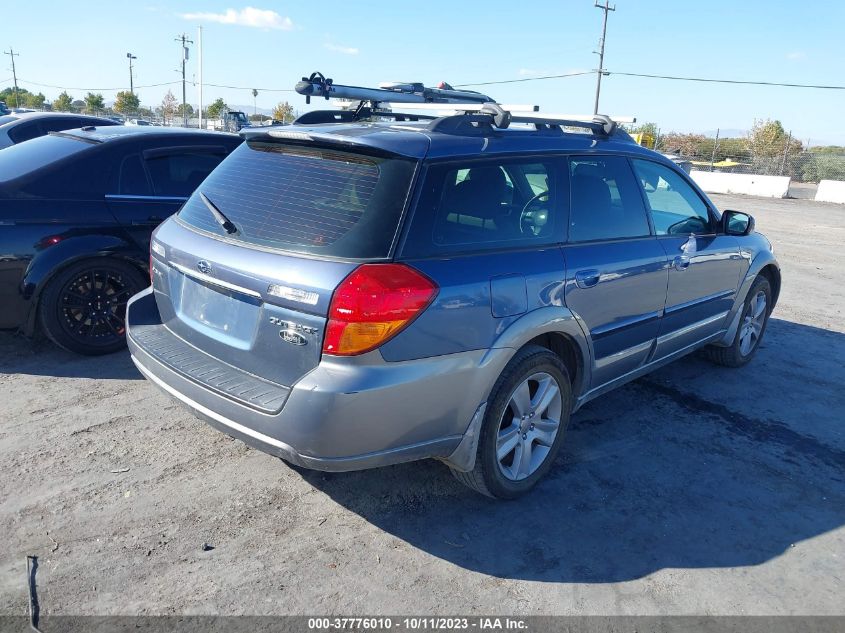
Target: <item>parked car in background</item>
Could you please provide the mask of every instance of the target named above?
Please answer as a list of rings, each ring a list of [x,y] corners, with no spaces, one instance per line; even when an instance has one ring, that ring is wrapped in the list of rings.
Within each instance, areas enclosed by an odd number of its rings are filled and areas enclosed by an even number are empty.
[[[480,112],[417,122],[395,111],[396,123],[368,119],[366,113],[310,112],[294,126],[245,130],[246,140],[197,190],[179,212],[155,230],[151,253],[152,286],[133,298],[127,309],[127,340],[134,362],[148,379],[217,428],[300,466],[330,471],[361,469],[424,458],[443,459],[463,483],[486,495],[511,499],[531,489],[553,465],[572,412],[591,399],[701,347],[720,364],[739,367],[754,357],[780,289],[780,272],[770,244],[746,213],[719,210],[674,162],[637,144],[605,116],[582,122],[519,116],[486,104]]]
[[[0,118],[0,149],[45,135],[50,132],[67,130],[87,126],[111,126],[119,124],[106,118],[79,114],[44,112],[29,112],[18,114],[10,114]]]
[[[0,102],[0,116],[4,115],[9,114],[9,110],[5,102],[1,101]]]
[[[142,119],[132,118],[134,119],[128,119],[125,123],[125,125],[136,126],[148,126],[153,125],[149,121]]]
[[[149,240],[152,230],[163,220],[173,214],[218,163],[242,142],[237,135],[196,130],[108,125],[56,132],[0,151],[0,306],[0,328],[19,328],[29,335],[41,328],[57,345],[86,355],[112,352],[124,346],[124,310],[129,297],[148,285]]]

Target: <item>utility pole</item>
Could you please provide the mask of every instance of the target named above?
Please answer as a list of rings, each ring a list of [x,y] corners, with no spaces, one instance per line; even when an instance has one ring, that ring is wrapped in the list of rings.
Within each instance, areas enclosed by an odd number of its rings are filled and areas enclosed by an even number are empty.
[[[256,89],[252,89],[252,94],[254,98],[254,117],[258,116],[257,115],[257,98],[258,92]]]
[[[608,12],[616,10],[615,6],[609,5],[609,0],[605,0],[603,5],[596,0],[594,6],[603,10],[603,20],[602,35],[599,44],[599,50],[597,53],[599,56],[599,67],[597,71],[597,82],[594,107],[594,114],[598,113],[600,93],[602,75],[604,74],[604,69],[603,65],[605,45],[606,29],[608,16]]]
[[[130,53],[127,53],[126,56],[129,61],[129,66],[130,88],[130,93],[134,95],[134,90],[133,67],[133,60],[137,59],[137,57]]]
[[[3,53],[11,56],[12,64],[12,68],[14,84],[15,102],[17,108],[21,107],[20,106],[18,91],[18,86],[16,77],[15,58],[20,53],[14,53],[13,49],[14,48],[10,47],[10,51]]]
[[[181,41],[182,49],[182,62],[181,66],[182,80],[182,97],[183,128],[187,126],[186,90],[186,76],[185,72],[186,68],[186,62],[189,57],[189,50],[187,44],[193,44],[193,41],[189,40],[184,33],[175,39],[175,41]]]
[[[199,54],[198,58],[199,74],[198,98],[199,114],[199,128],[204,130],[203,117],[203,61],[202,26],[198,26],[198,42]]]

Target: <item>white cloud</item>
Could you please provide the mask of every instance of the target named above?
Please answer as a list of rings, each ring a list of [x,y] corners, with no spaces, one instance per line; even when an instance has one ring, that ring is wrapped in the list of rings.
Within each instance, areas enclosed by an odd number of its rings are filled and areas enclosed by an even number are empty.
[[[347,55],[356,55],[359,53],[359,49],[354,47],[347,47],[334,44],[330,43],[325,43],[325,48],[331,51],[336,52]]]
[[[265,29],[292,30],[294,26],[289,17],[284,17],[272,10],[259,9],[252,7],[247,7],[240,10],[228,9],[222,13],[211,13],[205,12],[181,14],[181,17],[187,20],[209,21],[224,24],[238,25]]]
[[[791,60],[802,60],[806,58],[806,54],[802,51],[794,51],[786,54],[786,59]]]

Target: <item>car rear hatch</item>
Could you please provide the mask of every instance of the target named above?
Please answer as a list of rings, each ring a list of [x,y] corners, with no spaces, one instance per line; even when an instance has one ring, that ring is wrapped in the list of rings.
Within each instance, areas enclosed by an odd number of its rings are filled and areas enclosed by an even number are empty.
[[[186,360],[226,379],[219,363],[278,385],[290,386],[319,363],[332,295],[336,287],[361,263],[389,259],[419,161],[366,146],[339,147],[316,142],[290,143],[263,135],[252,137],[220,164],[174,218],[163,223],[153,236],[151,263],[156,302],[163,324],[180,342],[169,347],[178,357],[161,361],[173,365]],[[206,383],[207,387],[225,392],[225,386]]]

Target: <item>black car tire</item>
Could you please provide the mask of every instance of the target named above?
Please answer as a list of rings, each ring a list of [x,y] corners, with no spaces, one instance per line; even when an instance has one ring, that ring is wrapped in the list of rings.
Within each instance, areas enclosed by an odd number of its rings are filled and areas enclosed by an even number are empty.
[[[486,496],[502,499],[514,499],[530,491],[552,466],[559,451],[569,421],[572,399],[570,379],[566,368],[558,356],[542,346],[530,345],[519,351],[507,365],[491,391],[480,433],[474,469],[468,472],[451,469],[454,475],[461,483]],[[528,476],[520,480],[509,479],[502,471],[497,454],[499,433],[512,397],[519,386],[535,375],[547,375],[553,379],[560,393],[560,419],[556,434],[541,464]]]
[[[748,363],[756,354],[765,332],[772,306],[772,295],[770,283],[766,277],[760,275],[754,281],[745,299],[742,309],[742,315],[732,344],[726,347],[716,346],[707,346],[703,351],[706,357],[713,362],[720,365],[733,368],[741,367]],[[755,304],[754,300],[762,293],[766,301],[762,318],[762,323],[759,333],[754,339],[751,347],[743,352],[742,345],[742,339],[744,324]]]
[[[41,326],[48,337],[57,345],[69,351],[86,355],[101,355],[115,352],[125,347],[125,316],[126,304],[130,297],[149,285],[149,281],[133,264],[111,257],[104,257],[76,262],[58,273],[46,286],[39,301],[39,314]]]

